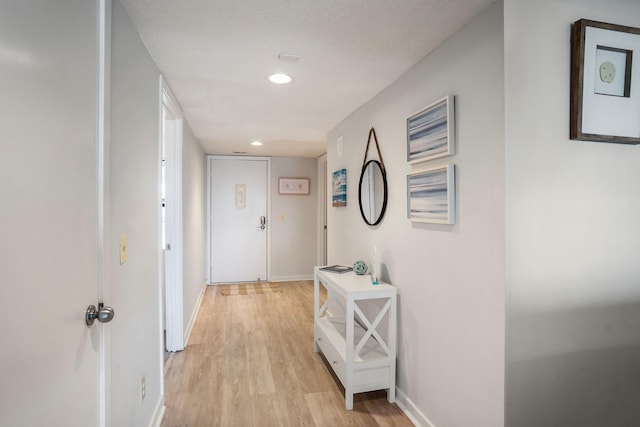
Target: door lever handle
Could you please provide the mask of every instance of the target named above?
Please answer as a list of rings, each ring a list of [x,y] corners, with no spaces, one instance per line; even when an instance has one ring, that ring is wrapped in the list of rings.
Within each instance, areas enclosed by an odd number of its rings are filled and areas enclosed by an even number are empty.
[[[260,225],[256,228],[259,228],[261,230],[265,230],[266,226],[266,218],[265,216],[261,216],[260,219]]]

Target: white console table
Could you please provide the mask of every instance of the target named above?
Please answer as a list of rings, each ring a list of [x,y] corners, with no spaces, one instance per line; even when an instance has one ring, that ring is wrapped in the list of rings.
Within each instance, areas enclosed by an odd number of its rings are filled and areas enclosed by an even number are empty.
[[[397,295],[396,288],[384,282],[374,286],[369,275],[360,276],[350,272],[340,274],[320,270],[320,266],[314,268],[314,330],[315,352],[321,350],[345,388],[346,409],[353,410],[353,393],[387,389],[388,402],[395,402],[396,352],[396,305]],[[380,307],[371,320],[364,313],[362,308],[364,304],[357,304],[365,300],[378,300],[374,307]],[[321,303],[320,286],[326,287],[327,297],[325,301]],[[386,338],[377,328],[387,324]],[[330,312],[335,307],[340,308],[334,313]],[[369,306],[364,311],[371,312]]]

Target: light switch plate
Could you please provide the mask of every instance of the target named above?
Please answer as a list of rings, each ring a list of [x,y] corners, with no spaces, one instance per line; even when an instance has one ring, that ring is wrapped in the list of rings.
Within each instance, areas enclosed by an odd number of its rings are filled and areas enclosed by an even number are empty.
[[[120,263],[121,265],[127,262],[127,240],[126,235],[121,235],[120,238]]]

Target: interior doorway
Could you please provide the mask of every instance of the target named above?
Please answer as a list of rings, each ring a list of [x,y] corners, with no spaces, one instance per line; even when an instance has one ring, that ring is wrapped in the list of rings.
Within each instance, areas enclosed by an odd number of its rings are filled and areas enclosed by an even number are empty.
[[[317,259],[318,265],[327,265],[327,208],[328,192],[327,171],[327,155],[325,154],[318,158],[317,165],[318,191],[318,231],[317,235],[318,239],[318,255]]]
[[[162,80],[161,87],[162,95],[161,182],[162,200],[161,241],[162,261],[161,275],[163,282],[161,287],[163,296],[163,321],[165,341],[165,351],[170,352],[180,351],[184,349],[183,302],[183,283],[182,234],[182,114],[171,93]]]

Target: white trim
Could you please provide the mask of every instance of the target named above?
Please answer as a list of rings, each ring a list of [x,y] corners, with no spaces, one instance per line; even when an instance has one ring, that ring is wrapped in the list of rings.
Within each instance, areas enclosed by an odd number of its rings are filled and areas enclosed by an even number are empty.
[[[182,246],[182,132],[182,119],[171,120],[174,138],[166,138],[165,152],[166,156],[165,170],[167,207],[165,209],[166,219],[165,224],[167,232],[167,242],[172,245],[170,250],[165,251],[170,253],[166,258],[167,273],[165,277],[166,283],[166,345],[168,351],[180,351],[184,349],[183,261]]]
[[[160,397],[156,405],[148,426],[151,427],[160,427],[165,412],[166,406],[165,408],[163,396]]]
[[[272,282],[279,282],[300,281],[313,280],[314,278],[313,274],[308,274],[306,275],[296,275],[278,276],[274,276],[270,278],[271,283]]]
[[[266,279],[267,281],[271,280],[271,228],[272,218],[270,218],[271,209],[272,203],[271,197],[272,193],[271,184],[271,158],[267,156],[266,160],[267,164],[267,172],[266,181],[267,187],[266,202],[267,230],[267,242],[266,265],[267,273]]]
[[[165,350],[164,339],[164,323],[165,309],[164,296],[165,269],[164,250],[159,244],[157,245],[158,255],[158,304],[159,308],[158,313],[159,326],[158,330],[159,346],[158,350],[160,378],[160,399],[163,401],[165,395],[164,378],[164,354]],[[161,242],[162,230],[162,208],[161,204],[162,200],[162,155],[163,133],[163,113],[164,109],[163,98],[163,90],[164,82],[161,74],[158,80],[159,85],[158,96],[158,128],[157,183],[157,229],[158,243]],[[164,412],[164,406],[162,411]]]
[[[212,279],[213,276],[211,266],[211,250],[212,246],[211,225],[212,220],[211,215],[211,201],[212,181],[212,160],[243,160],[266,161],[267,167],[266,178],[267,190],[266,201],[267,225],[267,258],[266,263],[267,275],[266,280],[270,282],[271,264],[271,228],[269,225],[271,220],[270,215],[270,208],[272,203],[271,198],[271,157],[245,156],[208,155],[207,155],[207,189],[206,204],[207,231],[206,246],[206,269],[207,281],[212,284],[214,283]]]
[[[182,211],[182,154],[183,120],[182,112],[165,79],[160,75],[161,119],[161,137],[162,139],[165,125],[164,108],[172,115],[171,124],[172,138],[166,138],[164,147],[166,159],[165,172],[167,209],[165,210],[166,218],[165,224],[168,241],[171,245],[170,255],[165,256],[165,289],[166,349],[172,352],[184,350],[184,338],[185,334],[184,325],[183,280]]]
[[[161,75],[162,93],[162,101],[166,107],[170,110],[171,114],[176,118],[184,119],[184,115],[181,108],[174,95],[166,79]]]
[[[396,387],[396,403],[402,411],[410,420],[415,426],[420,427],[436,427],[416,406],[407,396],[403,391]]]
[[[326,181],[327,159],[327,154],[325,153],[317,158],[317,248],[316,265],[325,265],[327,261],[324,256],[326,249],[326,244],[324,240],[324,229],[327,213],[326,214],[327,198],[327,192],[322,190],[329,188]]]
[[[109,258],[110,247],[108,237],[109,231],[109,158],[110,142],[109,138],[110,118],[109,114],[110,108],[111,30],[111,15],[112,7],[111,0],[99,0],[97,14],[98,63],[97,68],[97,133],[96,137],[97,195],[97,238],[98,242],[97,277],[98,286],[97,293],[97,301],[110,303]],[[98,426],[103,427],[111,425],[111,374],[110,327],[100,324],[98,335],[99,342],[98,349]]]
[[[205,281],[202,286],[199,296],[193,309],[191,317],[187,326],[186,331],[184,337],[184,344],[185,348],[187,347],[192,330],[195,323],[204,294],[206,290],[207,282]]]
[[[207,155],[206,158],[206,211],[205,215],[206,221],[206,232],[205,255],[205,280],[210,283],[212,282],[211,255],[211,224],[212,220],[211,213],[211,191],[212,185],[211,156]]]

